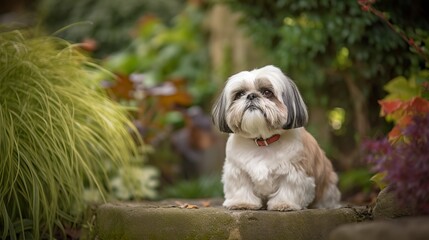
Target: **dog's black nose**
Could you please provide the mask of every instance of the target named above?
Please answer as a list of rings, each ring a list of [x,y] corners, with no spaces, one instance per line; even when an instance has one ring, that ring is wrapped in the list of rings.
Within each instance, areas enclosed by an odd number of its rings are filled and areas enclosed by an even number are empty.
[[[254,100],[252,99],[257,98],[257,94],[253,93],[250,93],[247,97],[248,100]]]

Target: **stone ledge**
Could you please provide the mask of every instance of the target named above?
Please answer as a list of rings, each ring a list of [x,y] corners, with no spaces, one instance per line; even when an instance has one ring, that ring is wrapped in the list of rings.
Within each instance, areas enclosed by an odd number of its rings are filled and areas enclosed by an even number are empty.
[[[366,208],[344,208],[332,210],[318,209],[312,209],[292,212],[256,211],[230,211],[219,206],[201,207],[194,209],[165,202],[146,203],[110,203],[100,206],[97,211],[96,228],[96,239],[102,240],[125,239],[130,240],[139,239],[294,239],[298,240],[311,239],[328,239],[329,233],[334,229],[343,224],[359,222],[366,219],[367,213]],[[195,201],[190,203],[198,205]]]
[[[405,217],[400,219],[388,220],[377,220],[372,222],[368,222],[356,224],[348,224],[341,226],[333,231],[330,236],[329,240],[359,240],[363,239],[368,240],[377,240],[381,239],[388,240],[425,240],[429,239],[429,217]]]

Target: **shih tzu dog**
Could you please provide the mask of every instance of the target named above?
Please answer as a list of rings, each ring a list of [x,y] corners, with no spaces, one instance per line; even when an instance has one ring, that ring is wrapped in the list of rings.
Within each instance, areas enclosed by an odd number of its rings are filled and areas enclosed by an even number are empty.
[[[244,71],[234,75],[229,78],[219,98],[213,107],[212,114],[214,125],[222,132],[231,133],[226,146],[226,158],[223,169],[222,181],[224,185],[225,200],[223,206],[229,209],[258,209],[265,208],[269,210],[288,211],[310,208],[334,208],[339,207],[340,193],[336,185],[338,179],[332,165],[318,145],[316,141],[303,127],[307,122],[308,116],[305,104],[294,82],[283,74],[281,70],[272,65],[250,71]]]

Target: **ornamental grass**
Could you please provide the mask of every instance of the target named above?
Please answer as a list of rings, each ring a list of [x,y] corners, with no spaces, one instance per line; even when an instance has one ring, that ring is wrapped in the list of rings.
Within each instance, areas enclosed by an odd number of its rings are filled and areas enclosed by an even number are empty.
[[[5,31],[0,34],[0,227],[3,231],[0,237],[4,239],[50,239],[64,228],[65,224],[80,222],[86,206],[84,196],[85,189],[97,189],[104,200],[109,189],[109,177],[114,169],[127,169],[132,158],[138,157],[138,148],[128,129],[134,129],[124,108],[109,99],[94,76],[94,65],[72,45],[63,40],[50,36],[43,36],[31,31]]]

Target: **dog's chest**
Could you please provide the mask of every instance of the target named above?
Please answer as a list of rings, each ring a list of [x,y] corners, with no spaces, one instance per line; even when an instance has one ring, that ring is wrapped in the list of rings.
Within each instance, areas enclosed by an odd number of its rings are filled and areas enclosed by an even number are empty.
[[[283,178],[291,174],[294,170],[294,165],[299,161],[302,154],[303,146],[301,142],[295,138],[289,138],[283,137],[278,141],[266,147],[258,147],[250,143],[242,141],[240,139],[233,136],[228,142],[226,151],[227,155],[227,161],[231,161],[235,167],[246,173],[251,179],[255,192],[262,195],[268,195],[273,193],[278,190],[279,184]]]
[[[292,169],[294,169],[293,164],[297,157],[296,151],[288,151],[288,149],[278,149],[266,148],[264,149],[254,149],[242,153],[239,160],[241,168],[248,174],[253,184],[254,191],[260,195],[268,196],[278,190],[280,181],[289,175]]]
[[[266,175],[263,179],[258,179],[252,178],[253,185],[253,189],[258,195],[267,196],[277,191],[279,187],[279,176],[277,175]]]

